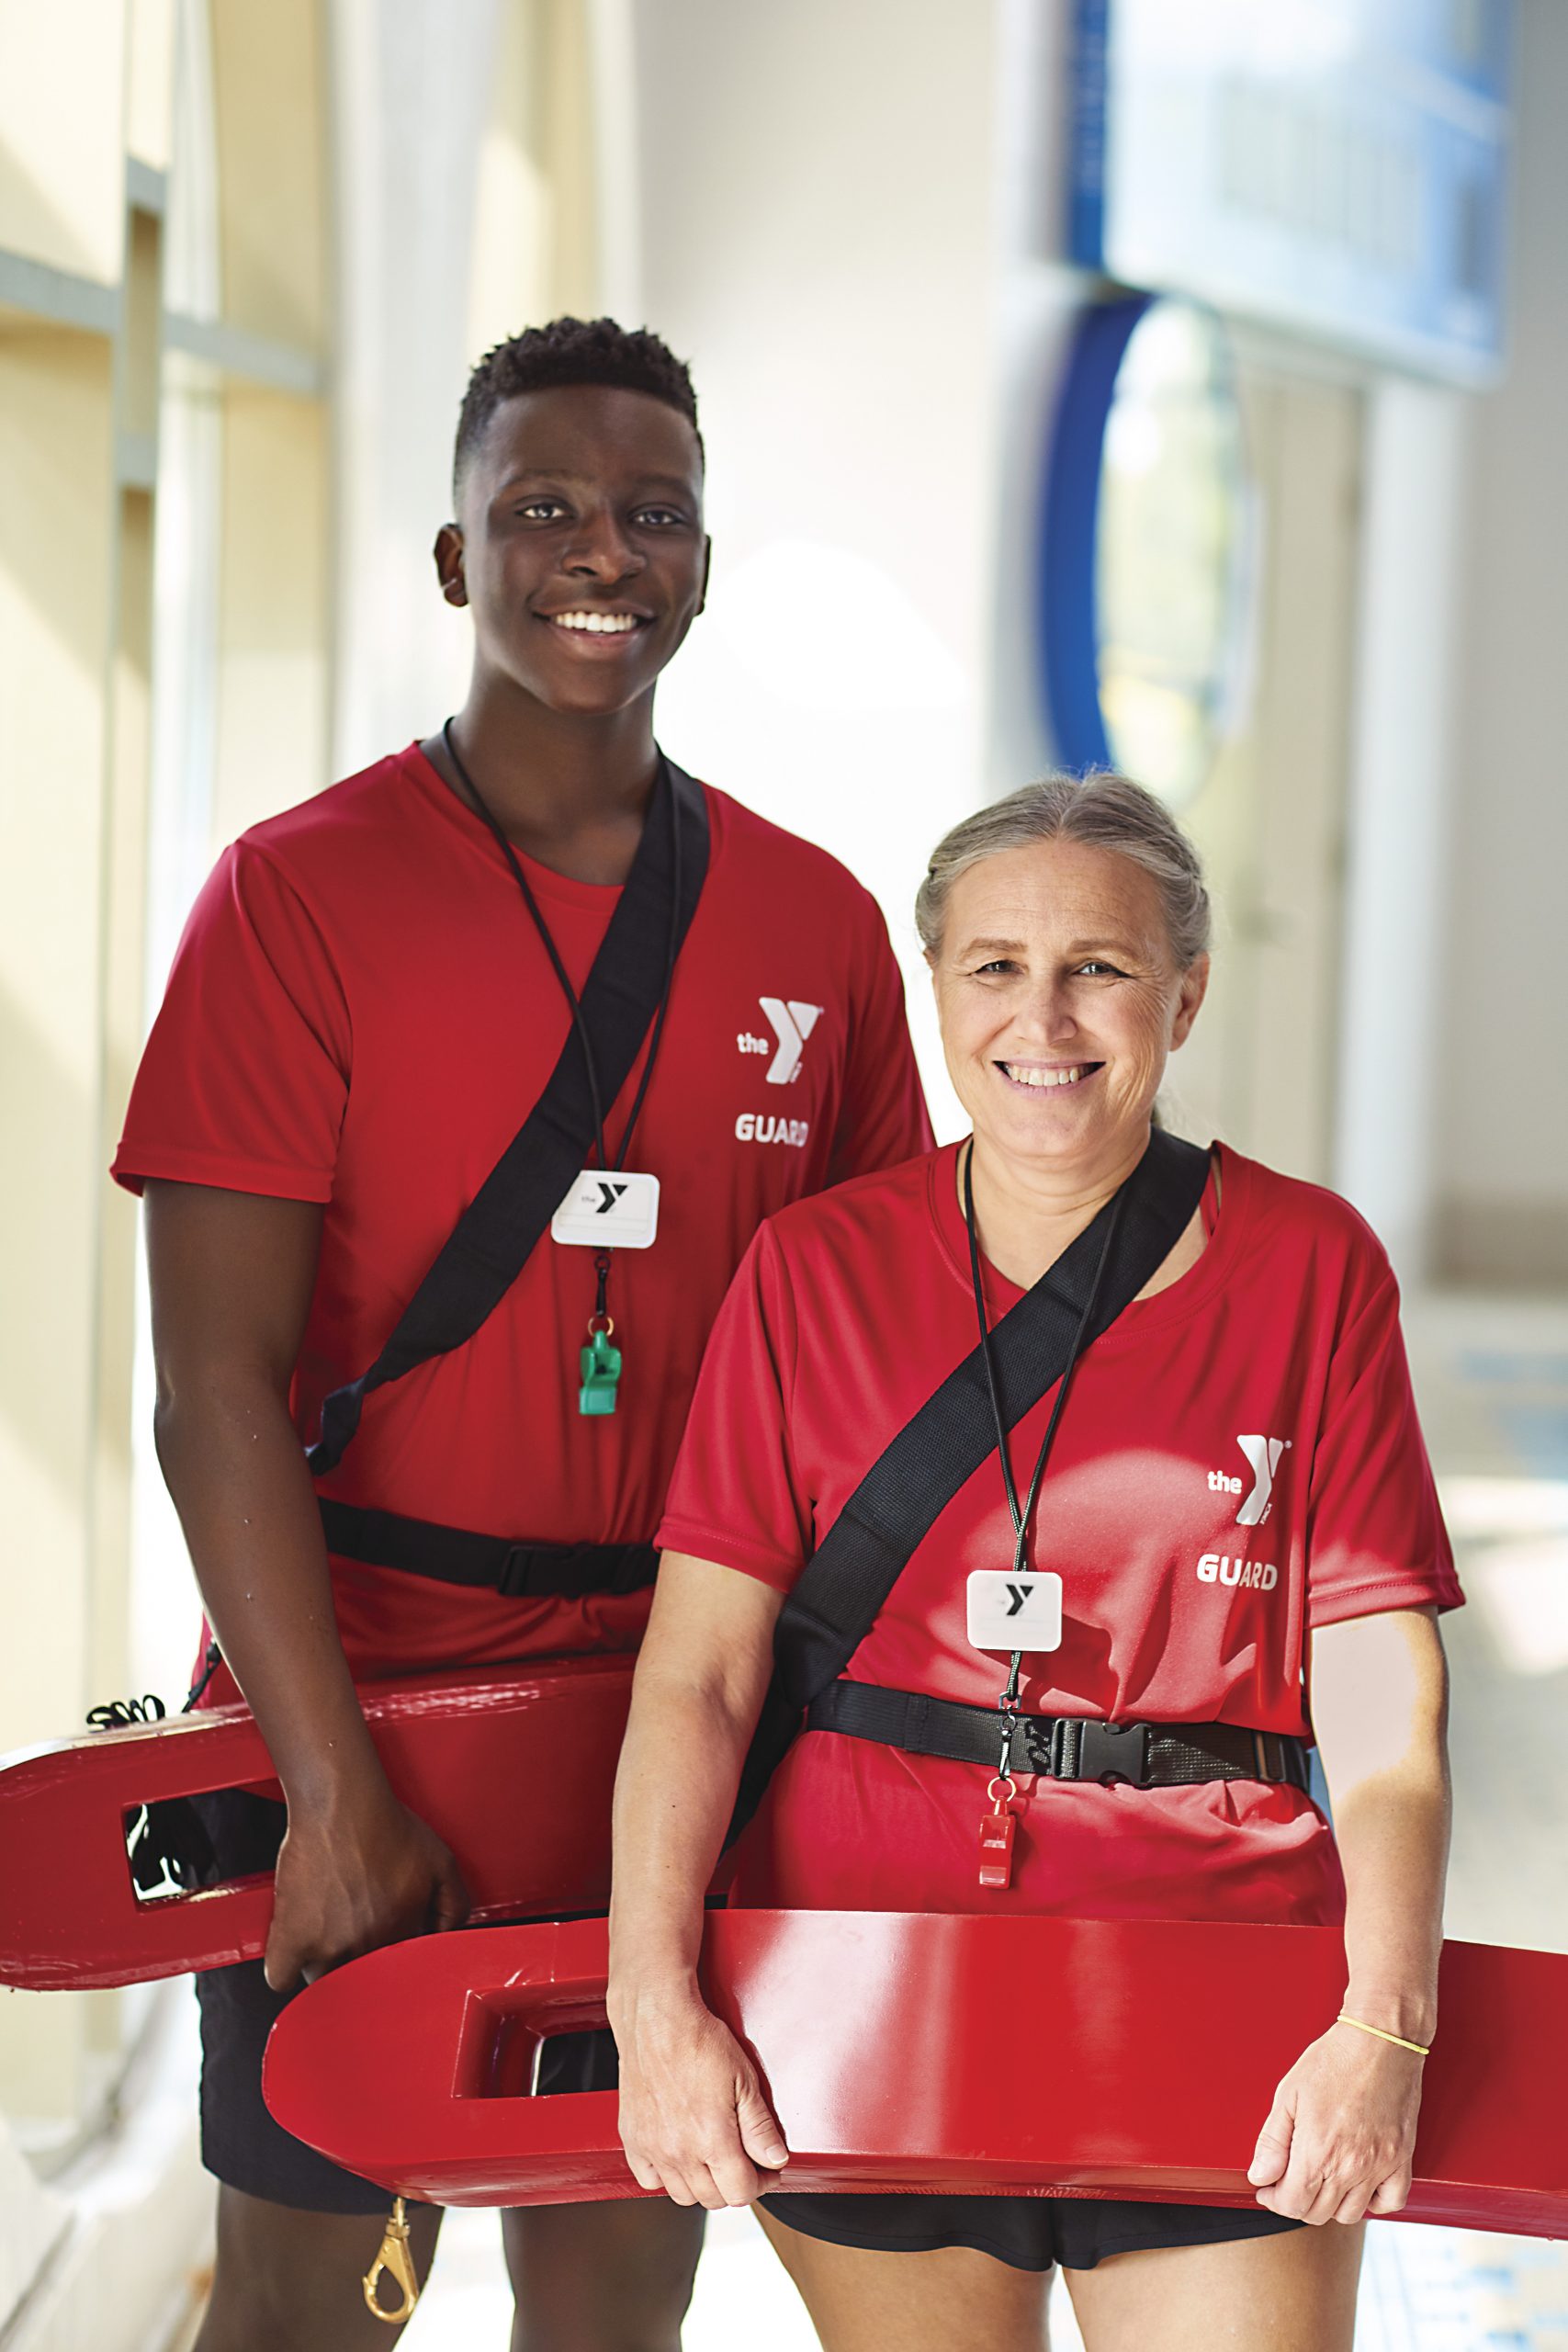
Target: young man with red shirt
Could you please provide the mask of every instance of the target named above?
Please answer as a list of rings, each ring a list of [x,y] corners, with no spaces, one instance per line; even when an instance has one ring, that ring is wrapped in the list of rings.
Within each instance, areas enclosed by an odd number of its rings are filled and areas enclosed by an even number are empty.
[[[207,1697],[246,1696],[277,1767],[288,1814],[243,1800],[215,1825],[223,1868],[277,1866],[266,1961],[203,1978],[203,2153],[220,2181],[217,2275],[198,2352],[326,2352],[392,2339],[359,2299],[384,2192],[335,2168],[274,2125],[259,2099],[260,2051],[277,2007],[300,1981],[378,1943],[462,1920],[467,1901],[450,1853],[391,1793],[364,1725],[354,1679],[575,1651],[635,1648],[649,1603],[643,1570],[709,1326],[752,1233],[770,1212],[841,1178],[896,1163],[930,1145],[896,965],[875,904],[832,859],[664,763],[651,731],[655,682],[704,605],[703,453],[689,377],[655,337],[564,319],[499,347],[474,371],[458,426],[454,512],[434,550],[443,595],[473,615],[476,653],[468,699],[449,727],[242,837],[223,856],[193,911],[137,1081],[114,1174],[144,1195],[159,1381],[157,1443],[224,1662]],[[630,1170],[636,1243],[605,1255],[544,1236],[471,1337],[362,1385],[454,1228],[591,1025],[590,975],[617,907],[668,850],[650,952],[660,983],[618,1089],[584,1056],[592,1114],[582,1168]],[[521,2310],[514,2342],[627,2352],[676,2345],[700,2241],[700,2218],[664,2202],[513,2211],[503,2225]],[[453,1542],[489,1561],[524,1545],[606,1547],[604,1589],[515,1595],[503,1570],[477,1586],[434,1569]],[[423,2269],[440,2216],[423,2211],[412,2226]]]

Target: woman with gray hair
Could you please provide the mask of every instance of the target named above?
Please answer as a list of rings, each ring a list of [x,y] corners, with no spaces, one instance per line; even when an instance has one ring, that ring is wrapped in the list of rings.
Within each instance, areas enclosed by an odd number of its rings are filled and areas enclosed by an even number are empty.
[[[659,1539],[665,1554],[619,1776],[610,2011],[621,2053],[621,2133],[637,2179],[687,2204],[763,2202],[762,2220],[830,2352],[1043,2346],[1049,2268],[1063,2264],[1089,2352],[1204,2352],[1216,2340],[1303,2352],[1349,2352],[1363,2216],[1397,2211],[1408,2193],[1423,2056],[1433,2034],[1448,1821],[1444,1663],[1435,1617],[1461,1599],[1410,1394],[1393,1276],[1375,1238],[1344,1202],[1214,1145],[1205,1152],[1155,1130],[1156,1091],[1201,1009],[1208,971],[1208,902],[1194,852],[1160,802],[1122,777],[1050,778],[969,818],[935,852],[917,908],[952,1079],[974,1127],[964,1142],[789,1208],[761,1229],[715,1327]],[[777,1762],[736,1852],[732,1903],[796,1908],[1045,1913],[1344,1926],[1348,1984],[1341,2018],[1298,2057],[1258,2123],[1250,2211],[1099,2199],[788,2194],[787,2149],[750,2064],[696,1988],[703,1902],[739,1788],[745,1811]],[[899,1481],[936,1492],[861,1619],[847,1600],[866,1497]],[[843,1639],[801,1718],[769,1683],[807,1622]],[[1317,1739],[1334,1799],[1337,1838],[1307,1791],[1306,1747]]]

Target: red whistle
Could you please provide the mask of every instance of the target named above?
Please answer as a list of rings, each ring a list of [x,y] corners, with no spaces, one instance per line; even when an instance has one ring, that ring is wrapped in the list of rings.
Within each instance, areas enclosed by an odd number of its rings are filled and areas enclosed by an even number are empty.
[[[1010,1886],[1016,1826],[1016,1820],[1010,1812],[999,1806],[994,1812],[983,1816],[980,1826],[980,1862],[978,1879],[981,1887],[1005,1890]]]

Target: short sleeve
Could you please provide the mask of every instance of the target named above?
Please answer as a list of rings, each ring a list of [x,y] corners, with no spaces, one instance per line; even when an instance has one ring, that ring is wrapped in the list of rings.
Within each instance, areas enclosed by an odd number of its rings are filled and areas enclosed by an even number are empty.
[[[1397,1285],[1382,1252],[1368,1236],[1369,1263],[1359,1300],[1353,1298],[1330,1363],[1322,1427],[1312,1467],[1307,1521],[1307,1603],[1311,1628],[1389,1611],[1428,1606],[1445,1610],[1463,1603],[1416,1411],[1399,1322]]]
[[[297,890],[267,854],[241,840],[220,861],[191,911],[135,1081],[112,1174],[128,1189],[140,1193],[147,1178],[163,1178],[272,1196],[325,1203],[330,1199],[349,1079],[352,1032],[344,994],[326,943]]]
[[[833,1143],[828,1179],[829,1185],[890,1167],[931,1150],[933,1138],[908,1029],[903,978],[879,907],[864,893],[864,904],[852,1012],[852,1027],[841,1111]]]
[[[813,1510],[794,1460],[789,1424],[797,1340],[795,1306],[786,1267],[767,1225],[757,1232],[731,1283],[709,1337],[658,1536],[658,1546],[716,1561],[787,1592],[813,1548]]]

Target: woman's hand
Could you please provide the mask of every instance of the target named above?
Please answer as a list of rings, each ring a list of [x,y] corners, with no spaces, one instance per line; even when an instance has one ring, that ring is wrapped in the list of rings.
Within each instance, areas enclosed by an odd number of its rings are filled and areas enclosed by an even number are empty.
[[[705,1925],[704,1894],[711,1881],[773,1662],[773,1632],[784,1596],[758,1579],[679,1552],[666,1552],[638,1663],[616,1781],[607,2009],[622,2062],[618,2126],[630,2167],[641,2188],[664,2190],[676,2203],[713,2208],[750,2203],[789,2159],[785,2143],[747,2054],[701,1999],[696,1973]]]
[[[749,2204],[777,2182],[759,2176],[777,2173],[789,2159],[784,2138],[750,2061],[726,2027],[706,2008],[694,1984],[676,1991],[643,1996],[612,2005],[621,2069],[619,2131],[630,2168],[641,2188],[662,2188],[677,2204],[712,2209]]]
[[[1421,2061],[1415,2053],[1344,2026],[1337,2026],[1312,2043],[1280,2084],[1248,2171],[1260,2204],[1275,2213],[1315,2225],[1397,2212],[1408,2199],[1421,2092]]]

